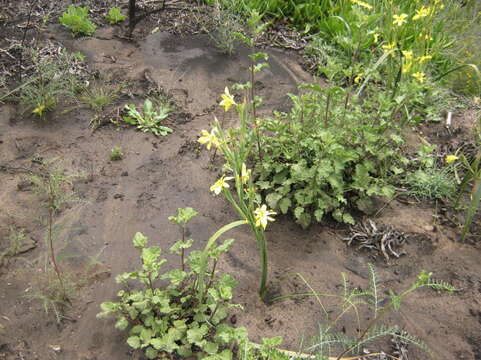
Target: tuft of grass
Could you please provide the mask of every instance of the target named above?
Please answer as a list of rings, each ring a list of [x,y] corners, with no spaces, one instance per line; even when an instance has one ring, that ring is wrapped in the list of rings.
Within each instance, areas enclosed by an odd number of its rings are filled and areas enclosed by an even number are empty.
[[[122,159],[124,155],[124,154],[121,147],[119,146],[115,146],[111,149],[110,154],[110,160],[113,161],[118,161]]]
[[[98,85],[94,85],[85,90],[83,94],[80,98],[80,101],[96,112],[100,112],[110,105],[114,103],[118,99],[118,95],[119,89],[109,86]]]
[[[425,200],[429,199],[433,200],[452,199],[457,192],[457,186],[454,175],[448,168],[441,168],[431,167],[429,168],[416,170],[415,172],[411,173],[406,176],[405,182],[408,187],[408,193],[417,198]]]

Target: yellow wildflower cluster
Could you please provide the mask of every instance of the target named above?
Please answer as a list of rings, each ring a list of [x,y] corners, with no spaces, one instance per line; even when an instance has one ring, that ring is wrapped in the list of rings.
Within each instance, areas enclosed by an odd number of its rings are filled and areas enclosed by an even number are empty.
[[[365,8],[369,10],[372,10],[373,8],[373,6],[363,1],[357,0],[351,0],[352,3],[360,6]]]

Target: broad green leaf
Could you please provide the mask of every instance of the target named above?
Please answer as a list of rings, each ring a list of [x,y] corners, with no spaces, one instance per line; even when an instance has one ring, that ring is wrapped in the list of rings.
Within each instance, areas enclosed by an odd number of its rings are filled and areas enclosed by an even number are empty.
[[[140,348],[141,344],[140,342],[140,338],[137,336],[132,336],[127,339],[127,341],[128,345],[135,349],[136,349]]]
[[[277,205],[280,199],[281,201],[282,197],[283,196],[277,193],[269,193],[266,197],[266,201],[270,209],[277,209]]]
[[[158,356],[158,351],[157,351],[153,348],[149,346],[149,347],[146,348],[145,353],[146,357],[149,359],[156,359]]]
[[[148,241],[148,238],[141,233],[139,232],[137,232],[134,236],[133,240],[133,244],[135,248],[140,249],[144,248],[146,245]]]
[[[292,204],[291,200],[289,198],[285,197],[279,201],[279,208],[282,213],[282,214],[286,214],[291,206]]]

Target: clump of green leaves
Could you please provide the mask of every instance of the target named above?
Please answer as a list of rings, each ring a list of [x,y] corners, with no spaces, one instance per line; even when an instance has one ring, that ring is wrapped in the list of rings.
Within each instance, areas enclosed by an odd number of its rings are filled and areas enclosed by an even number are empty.
[[[289,114],[279,114],[271,119],[263,119],[261,123],[263,159],[257,165],[255,169],[258,176],[257,186],[264,191],[265,200],[270,207],[284,213],[292,213],[299,224],[306,227],[314,220],[320,222],[328,213],[338,222],[355,223],[350,211],[353,207],[362,210],[370,207],[371,197],[375,195],[389,197],[393,196],[394,188],[390,183],[390,177],[403,171],[396,165],[401,161],[398,152],[403,141],[396,127],[390,119],[394,110],[381,94],[360,105],[357,99],[346,90],[336,87],[328,89],[310,85],[308,92],[300,96],[289,95],[294,104]]]
[[[181,268],[163,272],[162,267],[166,260],[161,258],[161,249],[157,246],[147,247],[148,238],[137,232],[133,239],[133,246],[139,250],[142,265],[140,269],[117,276],[116,281],[125,287],[118,292],[119,302],[105,302],[101,304],[102,311],[97,317],[103,317],[113,315],[117,317],[116,328],[129,331],[127,342],[133,349],[142,349],[149,359],[154,359],[163,354],[190,358],[194,353],[198,358],[209,359],[232,359],[232,346],[246,340],[246,330],[242,328],[233,328],[222,322],[227,317],[229,309],[238,306],[230,303],[235,282],[234,278],[228,274],[216,275],[216,265],[221,255],[227,251],[233,243],[233,239],[226,240],[220,245],[216,245],[216,239],[226,231],[236,226],[245,224],[245,221],[234,222],[222,228],[211,237],[203,251],[191,251],[185,260],[184,251],[192,246],[193,239],[185,239],[185,226],[196,213],[192,208],[178,209],[178,216],[169,217],[171,221],[179,225],[182,229],[183,239],[179,240],[170,248],[170,252],[181,256]],[[170,283],[164,288],[157,288],[156,283],[161,280],[166,280]],[[141,288],[131,286],[131,281],[137,282]]]
[[[171,111],[170,107],[166,106],[160,106],[156,111],[151,100],[146,99],[143,105],[143,111],[139,112],[133,104],[129,104],[124,107],[128,114],[121,119],[127,123],[133,125],[143,132],[150,132],[158,136],[166,136],[174,131],[170,128],[159,124],[168,117]]]
[[[59,20],[63,25],[72,31],[75,36],[84,35],[90,36],[94,33],[96,29],[96,25],[89,19],[88,15],[89,11],[89,6],[81,7],[70,5],[68,9],[63,13]]]
[[[105,16],[106,20],[110,23],[108,24],[114,25],[124,21],[127,18],[126,15],[125,15],[121,13],[121,9],[117,7],[113,7],[115,8],[110,8],[108,12]]]
[[[110,160],[113,161],[118,161],[122,159],[124,155],[123,150],[122,152],[122,147],[118,146],[114,146],[111,150],[110,155]]]

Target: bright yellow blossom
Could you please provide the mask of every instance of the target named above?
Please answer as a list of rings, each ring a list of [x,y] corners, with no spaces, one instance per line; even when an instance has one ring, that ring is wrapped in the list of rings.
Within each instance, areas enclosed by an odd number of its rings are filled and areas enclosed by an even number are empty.
[[[360,72],[362,73],[357,74],[355,78],[354,79],[354,83],[359,84],[362,79],[363,79],[364,73]]]
[[[406,20],[408,16],[408,15],[404,13],[403,13],[399,15],[393,15],[393,24],[399,26],[401,26],[408,21]]]
[[[225,177],[223,176],[218,180],[210,187],[210,191],[214,192],[216,196],[217,195],[221,193],[220,192],[225,188],[229,188],[231,186],[226,182],[234,178],[232,177]]]
[[[412,67],[412,61],[408,60],[410,61],[405,61],[402,67],[402,73],[407,73],[411,71]]]
[[[363,1],[357,0],[351,0],[351,2],[355,4],[365,8],[369,10],[372,10],[373,8],[373,6]]]
[[[208,131],[204,130],[201,131],[201,135],[202,135],[198,140],[199,143],[203,145],[206,144],[208,150],[210,150],[212,146],[217,147],[219,146],[219,140],[216,135],[216,130],[212,129],[210,133]]]
[[[46,108],[46,106],[44,105],[39,105],[31,112],[34,114],[39,115],[37,116],[42,116]]]
[[[276,215],[277,213],[273,211],[267,210],[267,206],[265,204],[255,210],[254,212],[256,223],[255,225],[258,227],[263,227],[263,229],[265,229],[267,225],[268,221],[274,221],[276,220],[270,216],[272,215]]]
[[[413,20],[417,20],[430,15],[432,11],[432,10],[430,7],[422,6],[420,9],[416,10],[416,14],[413,16]]]
[[[413,73],[412,76],[421,83],[423,83],[425,80],[426,76],[424,72],[415,72],[417,73]]]
[[[242,184],[246,184],[249,180],[251,172],[251,170],[247,168],[245,163],[243,163],[242,166],[240,179],[241,179]]]
[[[230,107],[233,105],[237,105],[234,99],[233,95],[230,94],[228,87],[226,87],[225,90],[224,94],[221,94],[222,101],[221,101],[219,105],[224,107],[225,112],[229,111]]]
[[[374,40],[374,41],[376,44],[379,40],[379,39],[380,34],[379,33],[375,33],[373,34]]]
[[[384,51],[384,53],[391,53],[392,56],[394,51],[395,47],[396,49],[396,44],[397,43],[393,42],[386,45],[382,45],[382,47]]]
[[[412,60],[413,56],[413,52],[409,50],[408,52],[408,50],[404,50],[403,52],[402,50],[402,53],[407,60]]]
[[[448,164],[450,164],[458,160],[459,158],[458,156],[454,155],[447,155],[445,158],[445,162]]]
[[[426,56],[422,56],[418,58],[417,57],[417,61],[422,64],[423,63],[433,58],[432,57],[431,55],[424,55]]]

